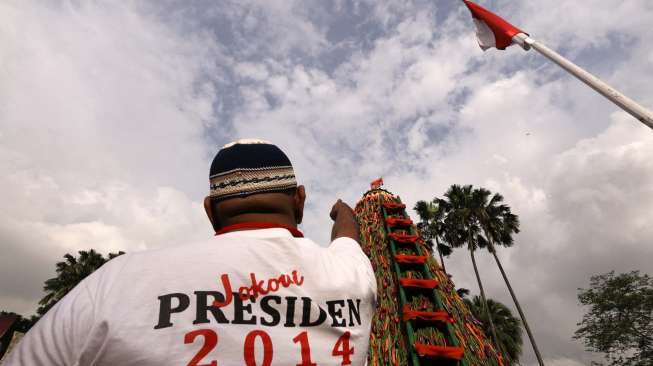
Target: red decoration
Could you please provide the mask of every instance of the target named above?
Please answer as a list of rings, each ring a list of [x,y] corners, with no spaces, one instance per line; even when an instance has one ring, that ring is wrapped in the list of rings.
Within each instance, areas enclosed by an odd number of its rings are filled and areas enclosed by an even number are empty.
[[[398,280],[402,287],[409,287],[429,289],[433,289],[437,287],[439,283],[436,279],[416,279],[402,278]]]
[[[406,244],[411,243],[415,243],[419,238],[420,237],[416,235],[412,235],[393,233],[391,233],[387,236],[391,239],[397,242]]]
[[[404,227],[409,226],[413,224],[412,220],[408,218],[403,218],[393,217],[391,216],[386,218],[386,223],[391,227]]]
[[[402,203],[388,202],[384,202],[383,205],[387,211],[395,211],[405,209],[406,205]]]
[[[428,312],[422,311],[414,311],[406,304],[402,310],[403,316],[403,320],[406,321],[414,319],[429,321],[438,321],[452,323],[454,322],[454,319],[445,311]]]
[[[463,357],[464,352],[463,348],[459,347],[454,347],[438,346],[428,345],[420,343],[415,343],[414,347],[416,351],[420,357],[443,358],[459,360]]]
[[[404,255],[395,255],[395,258],[398,263],[405,264],[423,264],[425,263],[427,258],[426,256]]]

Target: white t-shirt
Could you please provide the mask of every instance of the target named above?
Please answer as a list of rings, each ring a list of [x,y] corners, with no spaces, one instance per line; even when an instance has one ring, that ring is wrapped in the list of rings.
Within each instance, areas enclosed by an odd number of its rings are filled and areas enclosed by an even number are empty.
[[[207,365],[362,365],[366,362],[371,322],[376,296],[376,281],[369,261],[356,242],[349,238],[338,238],[325,248],[308,239],[293,237],[286,229],[268,229],[231,232],[195,244],[123,255],[110,261],[79,284],[44,316],[28,333],[8,358],[5,366],[106,365],[116,366]],[[226,296],[225,283],[232,288],[232,297]],[[211,306],[215,300],[225,303],[220,307]]]

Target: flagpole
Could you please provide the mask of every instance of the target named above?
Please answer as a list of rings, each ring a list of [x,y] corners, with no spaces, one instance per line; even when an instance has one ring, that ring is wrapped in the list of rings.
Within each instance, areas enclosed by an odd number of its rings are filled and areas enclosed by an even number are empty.
[[[618,91],[592,74],[583,69],[541,43],[534,40],[524,33],[519,33],[513,37],[513,42],[520,45],[525,50],[534,49],[547,58],[554,62],[574,76],[617,105],[641,122],[653,130],[653,113],[636,102]]]

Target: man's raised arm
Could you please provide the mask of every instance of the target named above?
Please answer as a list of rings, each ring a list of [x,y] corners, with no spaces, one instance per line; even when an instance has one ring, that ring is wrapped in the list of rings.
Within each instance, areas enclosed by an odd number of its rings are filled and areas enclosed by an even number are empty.
[[[359,242],[360,238],[359,229],[354,213],[351,207],[339,199],[333,206],[330,213],[330,217],[334,220],[331,237],[332,241],[340,237],[347,237]]]

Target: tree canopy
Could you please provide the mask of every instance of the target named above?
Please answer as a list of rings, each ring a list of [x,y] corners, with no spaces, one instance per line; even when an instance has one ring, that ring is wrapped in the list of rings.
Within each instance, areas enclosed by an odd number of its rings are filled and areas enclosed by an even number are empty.
[[[505,353],[505,365],[517,365],[522,351],[522,345],[523,341],[522,336],[521,321],[513,315],[509,308],[497,301],[488,298],[487,303],[488,309],[493,321],[497,336],[501,348]],[[487,335],[490,331],[490,324],[481,299],[479,296],[474,296],[472,299],[464,298],[464,301],[476,319],[481,322],[483,330]]]
[[[442,238],[450,249],[464,247],[468,249],[479,287],[481,301],[485,302],[485,293],[476,262],[474,252],[484,248],[488,250],[494,258],[514,302],[521,319],[521,323],[526,331],[540,366],[544,365],[540,352],[523,311],[500,260],[496,250],[496,246],[511,247],[514,243],[513,235],[519,233],[520,222],[518,217],[504,201],[504,197],[498,193],[493,193],[485,188],[454,184],[445,193],[443,199],[435,198],[430,202],[418,201],[414,209],[419,213],[421,220],[418,226],[426,240],[433,236]],[[486,304],[486,316],[493,340],[502,348],[502,341],[498,339],[493,322],[493,317]]]
[[[417,202],[414,208],[420,218],[420,222],[416,225],[423,239],[433,248],[437,251],[440,257],[440,263],[446,273],[444,258],[448,256],[452,253],[452,248],[447,244],[448,240],[447,231],[444,226],[445,210],[440,205],[440,199],[436,198],[429,202],[421,200]]]
[[[605,357],[611,366],[653,366],[653,279],[646,274],[642,275],[637,271],[615,275],[614,271],[604,274],[592,276],[589,289],[579,289],[578,298],[581,304],[590,307],[581,322],[577,324],[580,328],[575,332],[574,338],[583,340],[588,350],[605,353]]]
[[[123,252],[113,253],[109,253],[106,258],[101,254],[92,249],[85,251],[78,251],[79,257],[76,257],[68,253],[64,255],[64,261],[56,262],[56,276],[45,281],[44,289],[46,294],[39,302],[40,306],[37,310],[38,315],[43,315],[81,281],[108,261],[125,253]]]
[[[92,249],[86,251],[78,251],[79,257],[76,257],[68,253],[63,256],[65,260],[56,263],[56,276],[45,281],[44,286],[44,290],[46,294],[39,302],[39,306],[37,310],[37,315],[33,315],[28,318],[12,312],[0,311],[0,314],[14,314],[20,316],[16,326],[17,331],[25,333],[51,308],[62,298],[80,282],[86,277],[110,260],[125,253],[121,251],[117,253],[109,253],[106,257]]]

